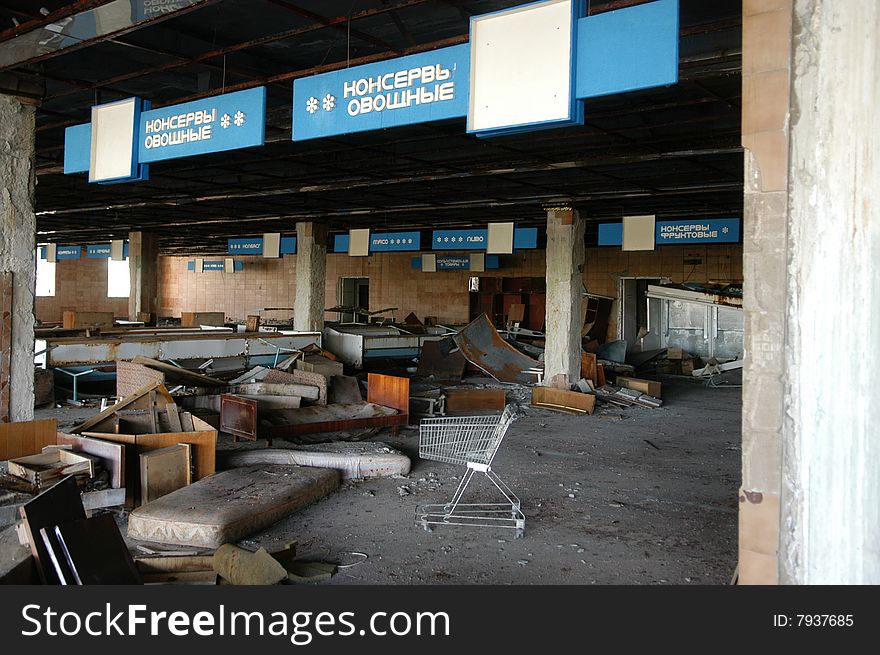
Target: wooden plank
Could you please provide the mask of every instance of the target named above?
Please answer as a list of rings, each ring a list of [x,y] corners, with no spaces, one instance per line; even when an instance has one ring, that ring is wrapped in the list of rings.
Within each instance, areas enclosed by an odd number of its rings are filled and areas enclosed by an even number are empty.
[[[53,419],[26,422],[6,423],[0,423],[0,460],[7,460],[41,453],[44,446],[56,444],[57,421]]]
[[[593,353],[586,352],[582,351],[581,356],[581,378],[592,381],[595,386],[598,382],[597,361],[597,356]]]
[[[181,327],[197,327],[203,325],[221,327],[225,325],[225,312],[181,312]]]
[[[605,375],[604,364],[597,364],[596,368],[597,372],[597,377],[596,386],[600,388],[606,386],[606,380]]]
[[[79,435],[73,435],[57,432],[56,437],[56,442],[61,445],[72,445],[74,452],[82,452],[101,459],[110,476],[110,487],[116,489],[125,487],[125,445]]]
[[[534,386],[532,390],[531,405],[572,412],[592,414],[595,407],[596,397],[593,395],[541,386]]]
[[[661,398],[662,382],[622,376],[617,376],[616,381],[617,385],[637,391],[655,398]]]
[[[192,448],[189,444],[177,444],[175,445],[144,453],[139,456],[140,462],[140,499],[142,504],[150,502],[171,492],[188,485],[192,482],[191,476]]]
[[[11,381],[10,376],[12,356],[12,326],[13,304],[13,272],[0,272],[0,424],[10,422],[10,403]]]
[[[181,431],[186,432],[190,432],[195,431],[193,420],[193,415],[189,412],[180,412],[181,427]]]
[[[403,415],[408,415],[410,388],[410,379],[373,373],[368,373],[368,392],[367,401],[373,403],[396,409]]]
[[[445,407],[447,412],[481,411],[503,411],[506,403],[506,395],[504,389],[487,388],[489,389],[446,389],[446,402]]]
[[[94,327],[105,328],[110,328],[114,327],[114,317],[113,312],[100,312],[72,311],[68,310],[63,312],[63,329],[74,329]]]
[[[255,333],[259,331],[260,321],[260,315],[248,315],[246,321],[246,332],[251,333]]]
[[[177,432],[182,432],[183,430],[178,408],[176,404],[168,404],[166,407],[166,411],[172,431]]]
[[[521,303],[510,303],[508,310],[508,323],[520,323],[524,320],[525,312],[525,305]]]

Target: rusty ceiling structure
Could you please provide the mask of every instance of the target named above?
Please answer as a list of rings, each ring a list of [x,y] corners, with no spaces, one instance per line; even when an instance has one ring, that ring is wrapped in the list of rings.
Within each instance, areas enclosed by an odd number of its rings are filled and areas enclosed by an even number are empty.
[[[545,205],[571,201],[589,217],[588,240],[595,240],[597,222],[634,213],[655,213],[660,217],[741,216],[743,175],[740,142],[741,59],[741,6],[737,0],[681,1],[680,81],[676,86],[588,100],[585,125],[488,139],[467,135],[462,119],[297,143],[290,141],[291,85],[295,78],[468,41],[469,16],[522,4],[519,0],[192,0],[183,11],[158,15],[127,30],[87,39],[62,50],[16,52],[16,39],[36,29],[48,31],[68,16],[108,3],[101,0],[34,3],[20,0],[0,6],[0,87],[37,103],[36,131],[38,240],[65,243],[88,243],[123,237],[133,228],[158,232],[163,253],[224,253],[227,238],[270,231],[293,232],[296,220],[318,220],[341,232],[352,227],[428,229],[432,227],[482,225],[490,221],[515,220],[521,225],[543,225]],[[88,121],[91,105],[137,95],[158,107],[262,85],[268,89],[266,144],[262,147],[153,164],[149,182],[92,186],[83,175],[63,175],[63,128]],[[641,3],[635,0],[592,1],[589,10],[593,14]]]

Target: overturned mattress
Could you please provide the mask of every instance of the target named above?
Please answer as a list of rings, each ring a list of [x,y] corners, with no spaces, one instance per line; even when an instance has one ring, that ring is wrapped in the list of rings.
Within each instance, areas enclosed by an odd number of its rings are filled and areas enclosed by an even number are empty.
[[[334,469],[301,467],[289,465],[255,465],[221,472],[170,493],[133,511],[129,517],[128,534],[130,538],[159,543],[215,548],[225,543],[234,543],[273,524],[281,519],[323,497],[338,487],[340,474]]]
[[[252,449],[244,449],[217,452],[224,469],[259,464],[286,464],[333,469],[338,471],[342,479],[357,479],[406,475],[410,472],[411,464],[409,457],[381,442],[336,443],[305,445],[289,449],[270,448]]]

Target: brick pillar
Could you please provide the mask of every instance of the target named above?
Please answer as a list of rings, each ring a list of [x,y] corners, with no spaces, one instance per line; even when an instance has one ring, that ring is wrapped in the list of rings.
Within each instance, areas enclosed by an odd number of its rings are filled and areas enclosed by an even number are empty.
[[[880,321],[880,202],[880,131],[877,119],[877,102],[880,97],[880,5],[876,2],[842,2],[838,0],[795,0],[794,20],[788,210],[788,301],[785,326],[785,415],[782,432],[782,470],[779,575],[784,584],[880,584],[880,476],[877,457],[880,452]]]
[[[3,299],[0,303],[0,395],[0,414],[12,421],[24,421],[33,419],[34,399],[34,306],[36,275],[34,194],[35,182],[34,159],[34,107],[9,96],[0,95],[0,199],[0,282]]]
[[[782,423],[784,414],[784,331],[785,327],[788,188],[789,94],[791,68],[792,0],[784,0],[768,3],[761,0],[745,0],[743,23],[743,71],[742,142],[745,152],[743,265],[744,277],[745,361],[743,372],[742,447],[742,487],[739,494],[739,579],[741,584],[776,584],[777,566]]]
[[[294,309],[294,329],[306,332],[323,330],[324,322],[326,272],[326,260],[328,233],[326,225],[312,222],[297,222],[296,287]]]
[[[584,238],[585,224],[578,211],[569,207],[547,209],[546,288],[546,331],[544,363],[545,384],[566,389],[580,378],[581,356],[581,332],[583,325],[583,317],[581,312],[585,250]]]
[[[129,233],[129,266],[131,287],[129,299],[129,320],[135,321],[144,319],[145,314],[151,315],[149,320],[155,320],[158,310],[158,241],[154,234],[137,231]]]

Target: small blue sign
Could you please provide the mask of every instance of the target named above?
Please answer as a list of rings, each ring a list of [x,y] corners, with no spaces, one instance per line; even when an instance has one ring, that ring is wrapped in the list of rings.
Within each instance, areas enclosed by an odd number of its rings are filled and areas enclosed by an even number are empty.
[[[417,231],[412,231],[408,232],[371,233],[370,238],[370,252],[385,252],[416,251],[420,250],[420,240],[421,234]],[[349,236],[345,234],[334,236],[334,252],[339,253],[347,253],[349,244]]]
[[[465,229],[463,230],[434,230],[432,236],[432,249],[437,250],[445,249],[452,250],[464,250],[468,249],[483,250],[487,247],[488,233],[488,229]]]
[[[254,237],[252,238],[232,238],[228,239],[228,253],[236,255],[263,255],[263,241],[262,237]]]
[[[263,237],[251,237],[249,238],[232,238],[228,239],[228,253],[235,255],[256,255],[258,256],[263,254]],[[282,237],[280,240],[279,254],[296,254],[296,237]]]
[[[225,271],[225,262],[221,260],[219,261],[212,261],[204,260],[202,268],[203,272],[208,271]],[[238,261],[234,261],[234,272],[241,272],[244,268],[244,262]],[[195,261],[191,260],[187,264],[187,271],[195,271]]]
[[[280,255],[289,254],[296,254],[297,238],[295,237],[282,237],[280,241]]]
[[[464,44],[293,80],[292,139],[297,141],[467,116],[470,78],[470,45]]]
[[[677,220],[657,221],[655,225],[655,245],[680,245],[710,243],[738,243],[740,239],[740,218],[716,218],[712,219],[702,218]],[[598,241],[598,246],[622,246],[622,223],[617,223],[599,224]]]
[[[100,244],[89,244],[86,248],[86,257],[93,259],[107,259],[111,258],[111,254],[112,248],[110,243],[104,243]],[[129,250],[129,245],[127,241],[123,244],[123,254],[124,258],[128,258]]]
[[[432,237],[432,250],[483,250],[487,247],[488,229],[465,229],[463,230],[434,230]],[[515,228],[514,233],[514,249],[537,249],[537,228]]]
[[[71,259],[81,259],[82,250],[81,246],[66,246],[58,245],[56,248],[56,260]],[[46,251],[46,247],[41,247],[41,259],[46,259],[47,254]]]
[[[436,258],[436,266],[437,270],[470,270],[470,256],[438,255]],[[500,261],[498,255],[487,255],[484,260],[484,268],[488,270],[500,268]],[[420,271],[422,266],[422,261],[421,257],[414,257],[411,261],[411,267]]]
[[[265,86],[143,112],[140,117],[138,155],[140,163],[145,163],[264,145],[266,93]]]
[[[598,229],[598,246],[618,246],[622,245],[622,222],[610,223],[599,224]]]

